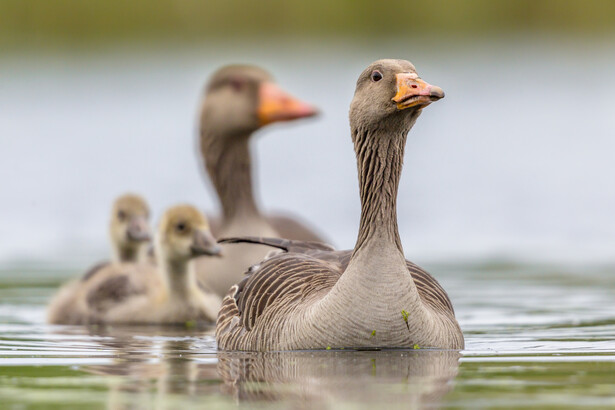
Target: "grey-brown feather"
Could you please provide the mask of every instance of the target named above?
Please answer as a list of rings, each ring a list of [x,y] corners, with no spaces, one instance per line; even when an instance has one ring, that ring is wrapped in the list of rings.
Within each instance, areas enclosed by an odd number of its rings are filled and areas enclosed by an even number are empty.
[[[349,112],[352,138],[357,160],[361,206],[361,217],[356,245],[352,251],[336,251],[294,241],[248,238],[246,242],[272,246],[287,252],[269,257],[249,270],[248,276],[231,290],[224,300],[217,322],[216,338],[220,348],[231,350],[266,350],[326,347],[330,341],[336,347],[373,346],[401,347],[420,342],[421,346],[460,349],[464,346],[463,337],[447,294],[433,277],[414,264],[404,259],[397,221],[397,196],[407,134],[422,111],[423,105],[400,106],[394,102],[395,95],[406,87],[397,83],[418,76],[412,64],[401,60],[379,60],[370,65],[359,77]],[[373,69],[380,71],[380,80],[372,80]],[[378,326],[385,332],[373,333]],[[378,301],[372,307],[363,305]]]
[[[128,275],[122,275],[118,276],[113,276],[107,279],[91,290],[87,295],[86,300],[89,307],[94,311],[98,313],[103,313],[112,307],[132,296],[144,293],[144,289],[133,284]]]
[[[246,238],[226,238],[219,241],[223,243],[247,243],[267,245],[286,251],[262,262],[257,269],[250,269],[243,280],[232,288],[224,299],[217,320],[217,334],[225,349],[231,350],[237,348],[232,333],[227,333],[235,316],[239,319],[237,325],[241,332],[252,330],[256,323],[266,310],[274,311],[288,308],[311,296],[324,294],[332,289],[349,264],[353,250],[336,251],[329,245],[316,242],[306,242],[275,238],[244,237]],[[411,274],[423,303],[439,311],[454,313],[452,304],[446,292],[434,277],[414,263],[406,260],[407,269]],[[275,315],[278,319],[284,315]]]

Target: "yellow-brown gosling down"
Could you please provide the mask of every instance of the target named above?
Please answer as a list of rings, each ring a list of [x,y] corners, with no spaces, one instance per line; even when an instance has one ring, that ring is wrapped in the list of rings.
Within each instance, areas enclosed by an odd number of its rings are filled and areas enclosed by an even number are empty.
[[[428,84],[419,77],[413,65],[409,61],[388,59],[374,62],[359,76],[349,113],[351,133],[357,159],[361,205],[361,215],[358,237],[354,249],[340,252],[320,243],[258,238],[233,238],[224,242],[247,242],[270,245],[283,251],[253,266],[245,279],[231,288],[222,305],[216,325],[216,338],[219,349],[257,351],[336,348],[410,348],[414,347],[429,348],[460,349],[464,348],[464,339],[451,303],[445,291],[432,276],[405,258],[397,226],[396,201],[407,135],[424,108],[445,96],[442,89]]]
[[[112,211],[110,220],[109,231],[112,249],[112,262],[144,262],[147,257],[147,252],[151,239],[151,232],[148,221],[150,217],[150,213],[149,208],[146,202],[141,196],[129,193],[121,196],[116,199],[112,207]]]
[[[307,240],[322,240],[317,234],[296,219],[286,216],[265,214],[259,208],[253,195],[252,162],[249,144],[253,133],[269,124],[314,116],[317,112],[315,108],[289,95],[276,84],[270,74],[258,67],[245,65],[234,65],[221,68],[213,74],[206,88],[200,112],[200,150],[206,173],[214,187],[221,206],[222,213],[219,219],[212,218],[212,230],[215,236],[260,236]],[[263,258],[270,251],[266,247],[238,245],[233,247],[224,246],[224,256],[218,259],[202,258],[197,261],[197,272],[219,295],[224,296],[230,287],[242,279],[246,269]]]
[[[155,241],[156,266],[146,263],[116,263],[108,265],[64,286],[51,302],[48,311],[49,323],[66,324],[177,324],[206,324],[214,322],[220,305],[220,297],[196,280],[191,261],[195,257],[205,255],[210,257],[220,255],[220,249],[210,231],[207,219],[194,207],[187,205],[178,205],[166,211],[160,221]]]

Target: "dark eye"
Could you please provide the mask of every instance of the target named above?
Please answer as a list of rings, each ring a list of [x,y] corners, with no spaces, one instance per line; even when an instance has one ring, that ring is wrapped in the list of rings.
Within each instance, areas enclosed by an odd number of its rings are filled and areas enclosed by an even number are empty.
[[[117,217],[120,221],[124,221],[126,218],[126,213],[124,211],[120,210],[119,212],[118,210]]]
[[[187,227],[186,223],[182,222],[178,222],[180,223],[177,223],[175,228],[177,232],[182,233],[186,232],[187,228]]]
[[[240,79],[236,78],[234,78],[230,80],[230,83],[234,91],[238,92],[242,90],[244,86],[244,82]]]
[[[380,73],[380,72],[376,70],[372,72],[371,76],[371,80],[375,82],[380,81],[383,77],[382,73]]]

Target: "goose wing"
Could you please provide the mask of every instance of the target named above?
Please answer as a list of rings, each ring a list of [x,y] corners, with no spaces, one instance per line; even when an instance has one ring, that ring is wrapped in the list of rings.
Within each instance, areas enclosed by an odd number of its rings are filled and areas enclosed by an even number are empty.
[[[302,253],[313,257],[321,261],[330,263],[335,265],[335,271],[345,272],[352,255],[352,250],[337,251],[330,245],[318,242],[299,241],[277,238],[241,237],[222,239],[220,242],[231,243],[250,243],[266,245],[277,248],[289,253]],[[417,265],[410,261],[406,260],[407,267],[412,276],[420,296],[424,303],[438,310],[454,312],[452,304],[445,290],[433,276]]]
[[[219,346],[224,349],[233,349],[239,333],[252,330],[260,318],[268,311],[267,317],[271,318],[274,311],[282,311],[305,300],[309,300],[327,292],[333,287],[343,272],[334,255],[340,253],[332,250],[331,246],[314,242],[304,242],[273,238],[264,238],[249,237],[245,238],[230,238],[219,241],[225,243],[238,243],[242,242],[268,245],[283,251],[250,268],[243,280],[231,288],[223,301],[218,316],[216,331]],[[327,260],[321,258],[322,254],[329,254]]]
[[[308,241],[294,240],[279,238],[270,238],[260,237],[247,236],[243,237],[232,237],[220,239],[218,243],[248,243],[264,245],[283,250],[289,253],[309,253],[312,251],[336,251],[333,246],[317,241]]]
[[[444,312],[449,311],[454,314],[454,310],[448,294],[434,277],[417,265],[410,261],[406,260],[407,267],[412,276],[420,297],[423,302],[437,311]]]
[[[242,281],[232,287],[223,301],[218,317],[216,333],[222,348],[233,349],[233,339],[232,334],[239,331],[250,331],[267,308],[282,310],[303,300],[318,296],[329,291],[346,269],[352,256],[352,250],[336,251],[329,245],[317,242],[308,242],[274,238],[239,237],[221,239],[220,243],[249,243],[265,245],[281,250],[282,254],[277,254],[250,268]],[[410,261],[406,261],[408,269],[413,278],[422,301],[427,305],[435,309],[453,312],[453,308],[448,296],[437,280],[424,270]]]
[[[132,272],[129,268],[121,268],[110,265],[100,269],[92,279],[99,279],[90,285],[85,297],[88,308],[93,312],[100,314],[104,313],[112,307],[122,303],[127,299],[134,296],[146,293],[146,290],[142,283],[135,282],[132,278],[136,272]]]

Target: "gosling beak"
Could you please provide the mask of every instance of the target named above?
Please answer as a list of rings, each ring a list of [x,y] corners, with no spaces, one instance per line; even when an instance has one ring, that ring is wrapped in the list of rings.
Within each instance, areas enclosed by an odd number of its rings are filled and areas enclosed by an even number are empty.
[[[213,256],[221,256],[221,247],[218,245],[216,240],[208,229],[195,229],[192,240],[191,249],[192,256],[200,256],[204,255]]]
[[[295,98],[284,91],[278,86],[271,82],[265,82],[260,85],[259,92],[259,100],[257,113],[259,122],[261,126],[276,122],[293,120],[313,116],[318,113],[316,108]]]
[[[144,216],[136,216],[130,220],[128,225],[126,234],[128,239],[132,241],[139,242],[148,241],[151,239],[151,235],[149,226],[147,220]]]
[[[444,91],[439,87],[431,85],[419,78],[416,73],[400,73],[395,76],[397,81],[396,94],[392,100],[397,104],[397,108],[401,110],[417,106],[422,109],[431,103],[444,97]]]

